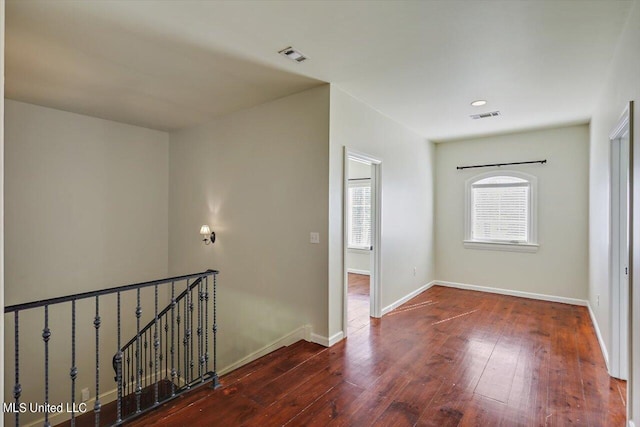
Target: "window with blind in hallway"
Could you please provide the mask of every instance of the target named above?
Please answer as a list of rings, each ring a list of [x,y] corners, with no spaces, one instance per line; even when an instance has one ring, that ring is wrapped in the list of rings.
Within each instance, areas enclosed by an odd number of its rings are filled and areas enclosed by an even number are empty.
[[[352,249],[358,249],[369,250],[371,245],[371,187],[370,180],[366,180],[350,181],[348,191],[348,247]]]
[[[484,249],[517,250],[532,252],[537,250],[536,221],[535,209],[536,201],[536,177],[517,172],[500,172],[479,175],[467,181],[466,199],[467,222],[466,226],[465,247]]]

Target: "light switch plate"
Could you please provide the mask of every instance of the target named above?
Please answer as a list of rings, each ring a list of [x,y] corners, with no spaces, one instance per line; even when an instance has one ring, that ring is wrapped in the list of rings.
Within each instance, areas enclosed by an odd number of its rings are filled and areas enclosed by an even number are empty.
[[[317,244],[321,243],[320,242],[319,233],[317,232],[311,232],[310,235],[310,243]]]

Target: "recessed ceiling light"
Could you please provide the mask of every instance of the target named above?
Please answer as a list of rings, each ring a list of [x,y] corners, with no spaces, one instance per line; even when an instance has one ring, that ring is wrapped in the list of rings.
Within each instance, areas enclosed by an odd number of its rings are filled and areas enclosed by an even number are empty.
[[[297,62],[301,62],[306,60],[307,58],[306,56],[299,51],[291,47],[286,47],[288,48],[283,49],[280,51],[278,53],[288,58]]]
[[[486,105],[487,103],[487,101],[485,100],[476,100],[472,102],[471,101],[471,106],[477,107]]]

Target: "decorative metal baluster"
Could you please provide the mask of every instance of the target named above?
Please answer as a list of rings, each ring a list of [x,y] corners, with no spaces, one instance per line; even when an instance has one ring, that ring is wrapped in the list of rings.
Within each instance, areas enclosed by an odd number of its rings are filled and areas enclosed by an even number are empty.
[[[208,338],[209,320],[208,312],[209,314],[208,303],[209,299],[208,276],[205,276],[205,304],[204,302],[205,310],[205,368],[205,372],[208,373],[209,369],[209,341]]]
[[[217,285],[217,274],[213,272],[213,369],[214,367],[212,386],[215,388],[220,385],[217,373],[217,311],[216,299]]]
[[[128,357],[129,372],[128,391],[127,396],[135,394],[134,383],[135,385],[135,362],[134,358],[135,350],[133,346],[129,346]],[[127,402],[133,403],[130,398]],[[131,408],[133,405],[130,404],[129,407]]]
[[[15,345],[14,349],[15,377],[15,383],[13,391],[13,395],[15,400],[15,425],[18,426],[20,425],[19,418],[20,414],[19,407],[19,402],[22,390],[21,385],[19,379],[19,311],[14,311],[14,333]]]
[[[171,359],[171,396],[175,396],[175,386],[176,372],[174,362],[175,351],[174,350],[174,331],[175,319],[174,314],[176,302],[175,301],[175,284],[173,281],[171,284],[171,345],[170,349]]]
[[[159,403],[158,396],[158,350],[159,346],[158,327],[158,286],[156,285],[154,289],[155,293],[155,310],[154,333],[154,344],[153,342],[154,350],[154,374],[155,380],[154,391],[155,397],[154,402],[156,405]]]
[[[159,314],[158,321],[158,362],[157,371],[158,369],[158,378],[162,379],[162,372],[164,360],[165,358],[163,350],[164,350],[163,343],[164,343],[163,336],[163,317],[166,323],[166,316]]]
[[[154,364],[152,352],[153,348],[153,344],[152,337],[153,339],[151,328],[149,328],[146,333],[147,335],[148,345],[146,353],[148,358],[147,366],[148,368],[146,375],[147,381],[147,385],[150,386],[152,385],[153,377],[153,372]]]
[[[141,381],[140,350],[141,350],[140,343],[140,319],[142,311],[140,300],[140,287],[137,290],[137,296],[136,319],[137,326],[135,362],[136,368],[136,387],[135,391],[136,397],[136,413],[139,413],[141,411],[140,406],[141,393],[142,393]]]
[[[148,344],[148,330],[144,332],[144,348],[143,355],[144,363],[142,364],[143,368],[142,376],[143,380],[143,387],[146,388],[148,384],[147,358]]]
[[[117,391],[117,412],[116,414],[118,423],[122,421],[122,362],[121,339],[121,294],[119,291],[117,294],[117,343],[116,364],[116,378],[118,390]]]
[[[161,379],[164,360],[165,359],[164,346],[165,339],[163,339],[163,323],[166,323],[166,316],[159,315],[158,321],[159,329],[158,338],[159,336],[159,342],[158,365],[158,373],[159,377]]]
[[[49,341],[51,334],[48,324],[49,316],[49,306],[45,304],[44,309],[44,319],[45,321],[42,336],[44,342],[45,350],[45,402],[45,407],[49,406],[48,405],[49,399],[49,351],[48,347]],[[45,416],[44,427],[50,427],[48,411],[45,411]]]
[[[71,426],[74,427],[75,425],[75,382],[77,377],[76,354],[76,302],[74,299],[72,302],[72,337],[71,348],[72,358],[70,371],[71,385],[71,400],[72,404],[71,421]]]
[[[145,347],[145,365],[146,369],[145,376],[145,386],[151,386],[153,379],[153,361],[152,348],[153,350],[152,334],[151,327],[146,332],[145,340],[147,341],[147,345]]]
[[[188,348],[190,333],[189,304],[189,280],[187,280],[187,286],[185,294],[184,311],[184,336],[183,340],[184,354],[184,371],[185,385],[188,390],[189,388],[190,379],[189,374],[189,346]]]
[[[164,379],[167,379],[169,376],[169,364],[168,366],[169,358],[169,351],[168,328],[168,316],[164,315],[164,347],[165,345],[164,354],[164,361],[165,365],[164,372]]]
[[[163,364],[165,358],[164,355],[164,349],[163,328],[163,318],[166,323],[166,316],[159,314],[158,319],[158,338],[159,342],[158,363],[158,375],[160,379],[162,375]]]
[[[189,291],[190,297],[189,309],[189,313],[190,321],[189,326],[190,350],[190,360],[189,364],[190,374],[190,381],[193,382],[194,376],[193,372],[194,370],[194,341],[192,332],[194,324],[194,318],[193,314],[194,310],[193,291],[193,286]]]
[[[180,350],[181,346],[180,333],[180,325],[181,321],[180,310],[180,303],[174,303],[177,307],[177,316],[176,320],[177,340],[176,350],[177,356],[177,374],[178,384],[180,384],[181,372]]]
[[[203,372],[205,359],[204,360],[203,343],[202,328],[203,320],[202,305],[204,300],[204,296],[202,282],[205,279],[202,276],[198,285],[198,326],[197,330],[198,340],[198,358],[199,362],[198,371],[198,375],[202,383],[204,380]]]
[[[95,334],[96,368],[96,382],[94,411],[95,415],[95,425],[98,426],[100,425],[100,414],[101,404],[99,398],[100,397],[99,390],[99,331],[101,320],[99,314],[99,296],[96,296],[95,303],[95,316],[94,320]]]
[[[131,354],[132,348],[130,345],[127,349],[127,360],[126,358],[127,366],[127,390],[126,394],[127,396],[131,394],[131,387],[133,383],[133,374],[131,362]]]

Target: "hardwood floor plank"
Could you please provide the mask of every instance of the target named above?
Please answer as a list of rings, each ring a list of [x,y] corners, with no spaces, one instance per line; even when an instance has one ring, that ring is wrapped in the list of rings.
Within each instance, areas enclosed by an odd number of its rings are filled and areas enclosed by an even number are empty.
[[[284,425],[296,417],[323,396],[334,388],[343,381],[340,375],[332,374],[328,367],[316,373],[309,379],[302,377],[302,382],[299,386],[291,388],[280,397],[274,397],[269,394],[269,398],[263,397],[262,400],[276,402],[268,406],[257,416],[245,423],[244,426],[253,426],[258,427],[266,425]]]
[[[493,426],[496,420],[501,418],[506,408],[506,404],[481,395],[475,394],[466,407],[462,418],[459,425],[461,426]],[[512,424],[513,427],[518,424]]]
[[[574,334],[577,324],[572,307],[560,307],[560,304],[552,304],[551,309],[555,311],[554,319],[567,327],[557,328],[552,333],[550,368],[550,374],[551,378],[547,403],[550,412],[548,421],[556,425],[565,424],[590,425],[585,413],[585,403],[578,361],[578,354]]]
[[[322,346],[312,343],[303,342],[302,344],[298,344],[294,350],[288,350],[285,346],[280,355],[272,359],[263,366],[258,365],[252,368],[246,375],[242,376],[240,380],[232,381],[228,381],[226,377],[221,378],[222,385],[227,385],[231,383],[240,390],[252,390],[261,387],[277,378],[288,371],[303,363],[318,352],[324,350]]]
[[[320,397],[314,402],[289,422],[289,426],[323,427],[329,425],[331,421],[343,414],[346,409],[355,400],[361,395],[364,389],[354,384],[345,381],[339,384]]]
[[[501,339],[494,347],[488,362],[475,389],[475,393],[499,402],[506,403],[510,394],[516,371],[520,350],[520,345],[509,343]]]
[[[396,397],[378,419],[374,425],[382,427],[385,426],[412,426],[416,424],[425,407],[429,405],[442,386],[443,380],[440,378],[427,375],[413,379],[400,391]]]
[[[325,352],[322,353],[307,360],[274,379],[251,389],[246,388],[244,392],[245,396],[265,406],[272,402],[280,400],[285,396],[291,393],[296,392],[298,388],[308,385],[309,381],[316,380],[317,375],[323,379],[333,376],[328,367],[327,357],[323,357]],[[340,375],[337,382],[342,379]]]

